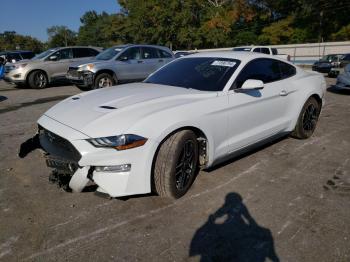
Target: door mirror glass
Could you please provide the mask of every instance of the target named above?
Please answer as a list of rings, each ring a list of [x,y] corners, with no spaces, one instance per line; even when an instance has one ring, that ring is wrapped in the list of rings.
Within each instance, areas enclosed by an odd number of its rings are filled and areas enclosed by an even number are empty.
[[[251,79],[249,79],[245,81],[242,86],[241,89],[246,90],[257,90],[262,89],[264,88],[264,84],[263,81],[259,80]]]
[[[55,55],[53,55],[49,57],[49,60],[53,61],[57,61],[58,59],[59,58]]]

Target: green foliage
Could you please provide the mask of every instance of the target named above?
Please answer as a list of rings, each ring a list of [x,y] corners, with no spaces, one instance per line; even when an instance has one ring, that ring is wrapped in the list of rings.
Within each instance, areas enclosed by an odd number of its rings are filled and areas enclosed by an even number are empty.
[[[137,0],[119,0],[118,2],[121,7],[120,13],[110,14],[103,12],[88,11],[80,18],[81,24],[78,34],[63,26],[55,26],[48,29],[49,40],[47,44],[49,47],[79,44],[105,47],[125,43],[141,43],[165,45],[177,50],[186,49],[224,47],[241,45],[262,44],[281,44],[341,40],[350,40],[350,16],[348,11],[350,7],[350,0],[192,0],[149,0],[145,1]],[[13,32],[4,32],[0,38],[0,49],[14,49],[19,46],[23,49],[42,50],[45,45],[34,38],[18,35]]]
[[[82,16],[80,20],[82,24],[79,30],[77,41],[78,45],[91,45],[104,47],[108,47],[112,45],[119,44],[125,42],[125,26],[123,22],[125,21],[123,14],[114,14],[110,15],[104,12],[98,15],[95,11],[88,11]]]
[[[65,26],[53,26],[47,29],[47,31],[48,37],[49,35],[48,47],[53,47],[70,46],[75,45],[77,41],[77,36],[76,32],[73,31],[69,29]]]
[[[0,50],[14,50],[18,49],[25,50],[30,50],[36,53],[38,53],[42,52],[44,48],[44,44],[37,39],[29,36],[25,36],[16,34],[16,32],[12,31],[4,31],[6,32],[0,33]]]
[[[349,40],[350,38],[350,24],[349,24],[346,26],[342,27],[339,31],[335,33],[331,36],[333,40],[340,41]]]

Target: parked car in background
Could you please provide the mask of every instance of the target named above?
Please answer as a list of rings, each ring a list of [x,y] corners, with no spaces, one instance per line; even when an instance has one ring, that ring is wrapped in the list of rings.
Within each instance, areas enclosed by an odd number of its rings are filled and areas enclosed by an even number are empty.
[[[343,89],[350,90],[350,63],[346,65],[344,69],[344,72],[339,75],[338,74],[337,81],[335,87],[338,89]]]
[[[34,52],[30,51],[20,50],[17,50],[13,51],[6,51],[0,52],[0,56],[4,58],[6,63],[14,63],[23,60],[27,60],[32,58],[35,56]]]
[[[114,85],[127,82],[140,81],[144,79],[159,68],[174,59],[174,54],[167,47],[151,45],[130,45],[123,45],[115,46],[105,50],[93,59],[93,60],[82,63],[77,63],[71,64],[67,73],[67,78],[73,83],[83,89],[94,89],[113,86]]]
[[[62,80],[66,79],[66,73],[71,63],[76,62],[82,62],[86,60],[89,60],[99,54],[102,50],[101,48],[80,46],[74,46],[72,47],[62,47],[50,49],[36,56],[30,60],[28,60],[21,62],[6,64],[5,67],[5,75],[4,80],[18,85],[27,84],[32,88],[45,88],[48,84],[57,80]]]
[[[3,78],[4,72],[5,59],[1,56],[0,57],[0,80]]]
[[[189,190],[200,168],[208,168],[256,145],[257,146],[290,133],[294,137],[301,139],[309,138],[315,130],[326,91],[326,83],[324,77],[317,73],[304,71],[283,59],[256,53],[238,52],[207,52],[184,57],[174,60],[152,74],[142,83],[135,83],[78,94],[66,99],[49,109],[38,121],[38,134],[30,141],[37,141],[46,152],[47,165],[70,179],[69,186],[74,192],[80,192],[91,180],[98,185],[97,191],[107,194],[112,197],[149,193],[152,189],[162,197],[179,198]],[[25,152],[20,152],[21,157],[25,157]]]
[[[233,48],[233,51],[237,51],[252,52],[261,53],[265,54],[272,55],[279,57],[288,61],[290,61],[290,56],[286,54],[278,54],[278,50],[275,48],[270,47],[266,46],[239,46],[241,47],[237,47]]]
[[[332,68],[339,67],[341,59],[344,56],[341,54],[331,54],[324,56],[313,64],[312,69],[314,71],[320,72],[321,73],[325,73],[329,74]]]
[[[327,74],[331,77],[336,77],[341,74],[344,73],[344,70],[347,65],[350,64],[350,54],[343,54],[340,59],[339,64],[339,66],[331,68],[330,72]]]

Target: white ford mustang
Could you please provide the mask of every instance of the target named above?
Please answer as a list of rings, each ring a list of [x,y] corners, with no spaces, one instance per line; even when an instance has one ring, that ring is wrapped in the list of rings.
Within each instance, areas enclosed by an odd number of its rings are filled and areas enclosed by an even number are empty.
[[[187,192],[200,168],[208,168],[242,150],[288,133],[297,138],[304,139],[310,137],[314,131],[324,100],[326,84],[323,76],[317,73],[307,72],[284,60],[261,54],[242,52],[212,52],[196,54],[178,59],[163,67],[148,77],[144,82],[124,85],[78,94],[59,103],[46,112],[38,121],[40,145],[46,152],[48,166],[72,175],[69,185],[74,191],[80,191],[92,180],[98,187],[97,191],[107,194],[112,197],[148,193],[153,190],[162,196],[179,198]]]

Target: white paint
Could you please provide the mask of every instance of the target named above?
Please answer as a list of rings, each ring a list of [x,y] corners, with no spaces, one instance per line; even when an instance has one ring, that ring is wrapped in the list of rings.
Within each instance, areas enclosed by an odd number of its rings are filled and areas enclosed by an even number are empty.
[[[215,53],[200,53],[185,57],[180,60],[192,59],[196,57],[213,57],[218,62],[225,59],[236,59],[241,62],[222,90],[217,92],[209,92],[163,85],[144,83],[136,83],[92,91],[79,94],[80,99],[74,100],[67,98],[50,109],[37,121],[41,126],[66,139],[79,151],[82,156],[78,165],[82,167],[93,166],[107,166],[131,164],[131,171],[123,173],[111,173],[93,172],[94,182],[99,186],[98,190],[106,193],[113,197],[151,193],[151,177],[153,160],[160,142],[174,131],[188,126],[200,129],[208,139],[208,160],[207,167],[211,166],[215,161],[270,137],[293,130],[303,105],[311,95],[316,94],[323,98],[326,88],[324,77],[317,73],[309,73],[296,67],[296,75],[288,78],[264,84],[264,88],[260,90],[246,90],[242,92],[236,92],[230,89],[233,83],[246,64],[257,58],[268,59],[272,56],[249,52],[219,52]],[[85,139],[121,135],[123,134],[135,134],[148,139],[145,145],[128,150],[119,151],[112,148],[96,148]],[[73,177],[74,190],[79,191],[87,183],[86,174]],[[99,106],[114,106],[116,110],[100,111]],[[274,58],[285,63],[289,63],[282,59]]]

